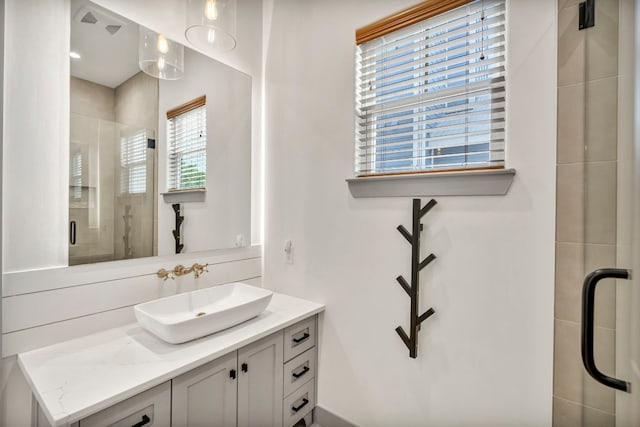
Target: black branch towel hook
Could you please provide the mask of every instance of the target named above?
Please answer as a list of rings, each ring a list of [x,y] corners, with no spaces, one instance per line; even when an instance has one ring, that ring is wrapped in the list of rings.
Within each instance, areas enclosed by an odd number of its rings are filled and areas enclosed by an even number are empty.
[[[123,242],[124,248],[124,258],[128,259],[133,257],[133,250],[130,243],[131,238],[132,226],[131,221],[133,217],[131,213],[131,205],[127,204],[125,207],[125,212],[122,217],[124,222]]]
[[[419,277],[420,271],[432,262],[437,257],[433,254],[429,254],[425,259],[420,260],[420,234],[423,229],[421,218],[433,208],[437,203],[433,198],[421,209],[421,199],[413,199],[413,211],[412,232],[410,233],[402,224],[396,228],[411,245],[412,249],[411,264],[411,283],[409,284],[401,274],[396,279],[409,296],[411,300],[410,325],[410,332],[408,336],[401,326],[397,326],[396,331],[409,350],[411,358],[417,358],[418,336],[417,334],[420,329],[420,324],[436,312],[431,308],[422,314],[418,314],[419,306]]]
[[[181,215],[181,204],[171,204],[175,214],[175,228],[172,232],[175,242],[175,253],[177,254],[181,253],[182,249],[183,249],[184,245],[181,241],[181,226],[184,220],[184,216]]]

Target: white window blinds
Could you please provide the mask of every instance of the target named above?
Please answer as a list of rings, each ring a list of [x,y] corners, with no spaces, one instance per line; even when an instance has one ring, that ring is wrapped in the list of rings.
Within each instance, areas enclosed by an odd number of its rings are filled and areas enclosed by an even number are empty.
[[[168,138],[168,190],[172,191],[197,188],[204,188],[206,184],[206,150],[207,146],[206,129],[206,106],[202,105],[168,119],[168,126],[167,130]]]
[[[73,199],[82,199],[82,171],[83,173],[82,164],[82,154],[79,152],[73,153],[71,161],[71,186],[73,190]]]
[[[505,0],[476,0],[468,4],[358,45],[356,56],[356,137],[355,170],[358,176],[378,174],[454,169],[504,166],[505,130]]]
[[[128,136],[121,137],[120,148],[120,193],[125,194],[137,194],[146,192],[147,178],[147,164],[146,160],[148,143],[146,130],[142,129]]]

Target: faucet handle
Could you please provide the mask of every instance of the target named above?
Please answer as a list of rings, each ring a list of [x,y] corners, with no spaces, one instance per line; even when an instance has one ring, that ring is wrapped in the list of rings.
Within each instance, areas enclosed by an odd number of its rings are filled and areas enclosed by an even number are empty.
[[[195,278],[197,278],[202,274],[205,272],[209,272],[207,268],[208,264],[204,264],[204,265],[198,263],[194,263],[191,269],[194,273]]]
[[[171,279],[172,279],[173,281],[174,277],[171,271],[168,271],[163,268],[162,268],[156,272],[157,276],[157,277],[161,278],[165,281],[170,278]]]
[[[176,265],[173,271],[174,272],[176,276],[180,276],[188,274],[193,270],[190,268],[186,268],[185,266],[181,265]]]

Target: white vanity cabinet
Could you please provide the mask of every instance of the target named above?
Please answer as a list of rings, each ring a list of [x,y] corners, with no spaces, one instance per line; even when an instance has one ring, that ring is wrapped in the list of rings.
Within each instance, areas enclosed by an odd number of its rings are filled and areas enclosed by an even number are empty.
[[[172,345],[154,337],[134,324],[97,333],[89,336],[20,354],[17,359],[34,392],[35,401],[33,425],[39,427],[270,427],[309,426],[315,405],[317,356],[316,335],[317,314],[324,309],[322,305],[275,293],[269,308],[264,314],[244,324],[201,339],[178,345]]]
[[[246,346],[232,353],[177,377],[172,380],[172,427],[291,427],[303,418],[310,421],[310,414],[315,405],[316,339],[316,316],[312,317]]]
[[[283,335],[282,331],[247,346],[235,352],[179,376],[172,380],[172,425],[183,427],[221,427],[250,426],[273,427],[282,426],[282,409]]]

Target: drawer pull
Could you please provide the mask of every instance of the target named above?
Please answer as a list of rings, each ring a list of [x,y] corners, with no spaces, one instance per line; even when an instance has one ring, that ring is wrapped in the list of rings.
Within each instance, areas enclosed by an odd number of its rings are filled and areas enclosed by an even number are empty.
[[[295,338],[291,339],[297,344],[298,344],[304,341],[310,337],[309,333],[307,333],[305,332],[303,336],[299,338]]]
[[[291,409],[295,412],[297,413],[298,412],[309,403],[309,400],[305,398],[304,397],[302,404],[297,407],[294,406],[293,405]]]
[[[147,424],[151,421],[149,417],[146,414],[142,416],[142,420],[139,422],[131,426],[134,427],[141,427]]]
[[[310,369],[308,366],[304,366],[304,368],[298,373],[293,372],[292,375],[293,377],[297,379],[301,377],[311,370]]]

